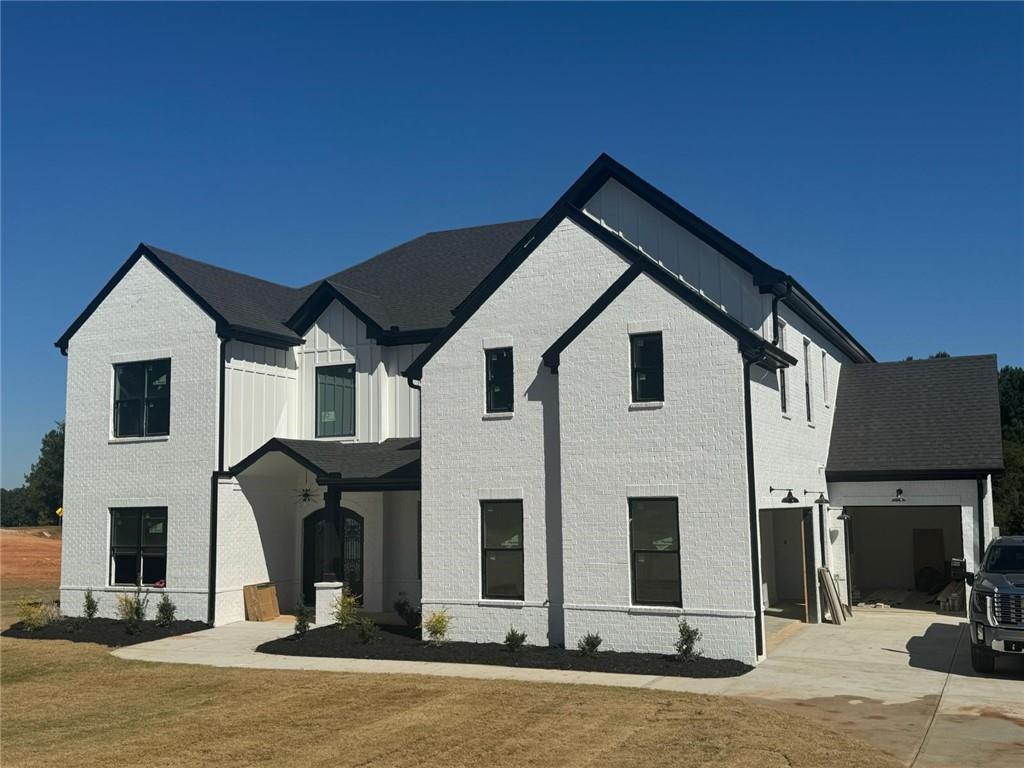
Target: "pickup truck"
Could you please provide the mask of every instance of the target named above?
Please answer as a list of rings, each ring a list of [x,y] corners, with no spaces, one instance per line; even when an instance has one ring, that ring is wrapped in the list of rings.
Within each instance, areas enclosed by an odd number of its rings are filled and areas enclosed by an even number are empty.
[[[1007,654],[1024,654],[1024,536],[1000,536],[992,541],[986,549],[979,571],[974,574],[962,572],[958,575],[954,564],[954,578],[961,574],[968,586],[972,587],[969,612],[972,668],[977,672],[994,673],[996,656]]]

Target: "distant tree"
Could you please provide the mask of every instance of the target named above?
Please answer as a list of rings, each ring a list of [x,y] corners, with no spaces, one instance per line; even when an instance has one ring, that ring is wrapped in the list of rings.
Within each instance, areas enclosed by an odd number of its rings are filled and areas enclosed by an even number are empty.
[[[63,489],[65,426],[60,422],[43,437],[39,457],[26,476],[23,487],[12,489],[4,489],[0,501],[0,517],[4,526],[28,525],[50,525],[59,522],[55,511],[62,506]]]
[[[36,510],[30,509],[27,503],[27,491],[23,486],[12,489],[0,489],[0,526],[11,527],[36,524],[37,516]]]
[[[999,392],[1005,473],[994,480],[993,498],[996,524],[1004,534],[1024,534],[1024,367],[1004,366],[999,372]]]
[[[940,351],[936,353],[928,356],[927,360],[928,359],[950,358],[951,356],[948,352]],[[910,355],[905,358],[905,361],[910,361],[915,360],[914,356]]]

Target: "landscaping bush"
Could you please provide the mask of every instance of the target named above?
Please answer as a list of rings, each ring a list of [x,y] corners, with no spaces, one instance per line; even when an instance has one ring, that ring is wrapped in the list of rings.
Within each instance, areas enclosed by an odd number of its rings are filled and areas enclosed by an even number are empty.
[[[143,599],[141,592],[137,590],[134,594],[120,594],[117,599],[117,616],[124,623],[126,632],[130,634],[135,634],[141,630],[145,616],[148,603],[148,595]]]
[[[356,622],[356,626],[361,642],[365,644],[369,644],[374,642],[380,638],[381,631],[377,623],[368,617],[362,617]]]
[[[305,604],[304,600],[300,598],[295,609],[295,616],[294,631],[298,638],[302,639],[308,630],[315,616],[314,611]]]
[[[407,599],[403,598],[394,603],[394,610],[409,628],[415,628],[420,625],[422,618],[421,610],[412,606]]]
[[[680,619],[678,627],[679,637],[675,644],[677,658],[682,661],[690,661],[700,656],[700,652],[695,650],[695,645],[701,640],[701,633],[699,629],[690,626],[685,619]]]
[[[508,650],[513,653],[521,649],[525,643],[527,638],[527,634],[516,630],[515,628],[510,626],[510,628],[505,638],[504,643]]]
[[[452,619],[446,608],[441,610],[432,612],[423,623],[423,627],[427,632],[432,644],[439,645],[446,640]]]
[[[83,612],[86,619],[94,619],[98,611],[98,602],[94,597],[91,588],[85,591],[84,602],[84,610]]]
[[[176,607],[167,594],[165,593],[158,604],[156,618],[156,625],[162,627],[168,627],[175,621]]]
[[[339,628],[344,629],[356,623],[358,619],[359,600],[359,596],[354,594],[347,586],[343,586],[341,592],[335,596],[332,612],[334,618]]]
[[[602,641],[602,639],[598,633],[588,633],[578,640],[577,648],[580,653],[585,656],[591,656],[597,653]]]
[[[17,618],[25,629],[31,631],[39,630],[60,618],[59,606],[55,602],[32,600],[23,597],[17,603]]]

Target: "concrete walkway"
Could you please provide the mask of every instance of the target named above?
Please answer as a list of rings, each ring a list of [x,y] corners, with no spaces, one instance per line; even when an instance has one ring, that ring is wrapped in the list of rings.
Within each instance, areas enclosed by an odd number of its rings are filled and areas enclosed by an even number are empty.
[[[860,611],[846,626],[811,625],[789,634],[754,671],[742,677],[710,680],[440,663],[275,656],[254,652],[260,643],[292,633],[290,622],[240,623],[115,650],[113,655],[133,660],[238,667],[360,673],[415,674],[538,682],[642,687],[658,690],[739,696],[814,719],[889,751],[906,764],[924,768],[972,764],[1024,765],[1024,664],[1016,658],[996,676],[976,676],[970,669],[968,640],[958,619],[911,611]]]

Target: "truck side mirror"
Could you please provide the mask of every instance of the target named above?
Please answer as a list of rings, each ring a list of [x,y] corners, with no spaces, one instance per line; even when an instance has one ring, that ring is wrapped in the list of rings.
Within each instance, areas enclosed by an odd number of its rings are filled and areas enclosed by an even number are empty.
[[[975,580],[975,573],[967,573],[965,578],[967,585],[973,587]]]
[[[950,568],[950,575],[952,580],[957,581],[964,581],[968,576],[966,573],[966,564],[964,558],[957,558],[955,557],[951,559]]]

